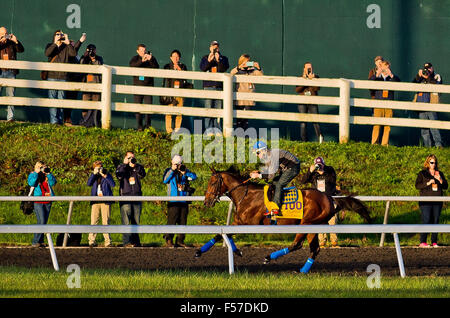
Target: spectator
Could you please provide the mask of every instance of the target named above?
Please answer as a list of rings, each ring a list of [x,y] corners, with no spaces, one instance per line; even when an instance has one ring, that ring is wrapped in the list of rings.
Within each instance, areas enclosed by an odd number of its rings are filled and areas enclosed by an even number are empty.
[[[153,68],[159,68],[159,65],[157,61],[156,57],[153,56],[152,52],[146,50],[146,46],[143,44],[139,44],[137,48],[137,55],[132,58],[129,63],[130,67]],[[137,76],[133,76],[133,85],[142,86],[154,86],[154,77]],[[140,131],[151,126],[149,114],[145,114],[145,122],[144,127],[142,121],[142,116],[140,113],[136,113],[137,128]],[[134,103],[143,104],[152,104],[152,95],[134,95]]]
[[[54,196],[53,186],[57,183],[56,179],[50,171],[50,168],[46,164],[39,160],[35,165],[34,172],[31,172],[28,177],[28,184],[30,187],[34,187],[33,196]],[[42,225],[47,224],[52,204],[51,201],[47,201],[34,201],[34,210],[36,214],[37,223]],[[43,247],[44,237],[44,233],[36,233],[33,238],[32,245],[34,247]]]
[[[141,179],[145,177],[146,173],[144,167],[136,161],[135,155],[132,151],[128,151],[124,159],[122,164],[117,167],[116,172],[116,176],[120,182],[119,195],[122,196],[142,196],[141,183]],[[142,202],[135,201],[131,202],[125,202],[121,201],[120,206],[121,216],[123,225],[139,225],[142,208]],[[126,247],[137,247],[141,246],[139,236],[137,233],[123,233],[123,245]]]
[[[265,166],[259,171],[253,171],[249,174],[251,178],[262,178],[267,181],[272,180],[273,184],[275,187],[272,202],[276,204],[276,207],[271,211],[267,211],[267,216],[270,214],[282,216],[281,210],[282,200],[282,190],[299,174],[300,168],[300,161],[296,156],[286,150],[278,149],[269,149],[267,145],[263,142],[259,141],[253,145],[253,150],[261,161],[265,163]],[[279,172],[278,176],[275,175]]]
[[[296,86],[296,92],[301,95],[310,96],[317,96],[320,88],[319,86]],[[302,78],[308,79],[319,78],[319,76],[314,73],[312,63],[306,62],[304,65]],[[308,104],[301,104],[297,106],[300,113],[307,113],[318,114],[318,105]],[[301,121],[300,126],[301,130],[300,132],[302,141],[306,142],[307,140],[306,123]],[[318,123],[313,123],[316,135],[320,143],[322,143],[324,139],[322,134]]]
[[[237,66],[231,70],[230,75],[250,75],[257,76],[264,75],[258,62],[255,61],[251,61],[251,57],[247,54],[242,54],[239,59]],[[239,92],[253,93],[255,90],[255,85],[252,83],[236,83],[236,91]],[[254,106],[256,102],[249,100],[239,100],[235,101],[236,110],[246,110],[250,109],[250,106]],[[236,126],[245,130],[248,128],[248,119],[241,118],[237,118],[236,122]]]
[[[77,54],[75,57],[69,57],[68,63],[73,64],[80,64],[80,58],[78,55],[79,50],[82,44],[86,39],[86,35],[87,34],[83,33],[80,39],[76,43],[71,39],[70,44],[74,47]],[[72,118],[71,120],[72,108],[63,108],[64,122],[64,126],[72,126]],[[72,82],[81,82],[81,79],[84,74],[73,72],[67,72],[67,81]],[[66,93],[66,99],[72,99],[77,100],[79,91],[68,90]]]
[[[82,112],[82,118],[79,124],[86,127],[101,127],[100,118],[100,111],[96,109],[92,109],[90,110]],[[81,59],[80,63],[84,65],[103,65],[103,57],[96,55],[96,46],[93,44],[88,44],[86,51]],[[102,83],[101,74],[88,74],[84,73],[81,80],[82,82],[91,83]],[[101,94],[92,92],[84,92],[82,96],[84,101],[101,101]]]
[[[376,56],[374,59],[374,61],[375,67],[370,70],[369,72],[368,79],[371,79],[372,76],[376,74],[378,68],[379,69],[381,65],[382,60],[383,62],[384,60],[385,59],[381,56]],[[375,90],[368,90],[370,91],[370,95],[373,100],[375,97]]]
[[[420,196],[443,196],[443,190],[448,189],[448,184],[442,171],[439,170],[437,157],[433,154],[430,154],[425,160],[423,169],[417,175],[415,186],[420,192]],[[421,211],[422,219],[422,224],[438,224],[443,204],[442,202],[419,202],[419,206]],[[420,233],[420,247],[431,247],[427,243],[427,233]],[[431,233],[431,243],[433,247],[438,247],[437,241],[438,233]]]
[[[183,163],[181,155],[175,155],[172,159],[171,163],[172,163],[171,167],[165,170],[163,176],[163,183],[167,185],[168,196],[190,196],[193,192],[193,188],[190,187],[190,181],[197,179],[196,174],[187,169]],[[168,201],[168,216],[167,225],[186,225],[189,209],[189,203],[185,201]],[[174,247],[186,247],[184,242],[185,238],[185,234],[178,234],[175,245],[174,245],[173,240],[174,234],[165,234],[164,237],[166,241],[166,246],[171,248]]]
[[[391,64],[387,61],[380,61],[380,67],[376,69],[376,73],[370,77],[370,80],[381,81],[390,81],[399,82],[400,80],[397,76],[393,74],[390,68]],[[386,90],[375,90],[374,98],[380,100],[394,100],[394,92]],[[384,117],[389,118],[393,117],[393,110],[386,108],[374,108],[374,117]],[[385,125],[382,137],[381,145],[388,146],[389,140],[390,126]],[[372,133],[372,144],[375,144],[379,142],[380,129],[380,125],[374,125]]]
[[[45,49],[45,54],[48,58],[48,62],[61,63],[69,63],[71,58],[74,58],[77,54],[74,46],[70,45],[70,40],[68,35],[63,33],[60,29],[54,32],[53,39],[53,43],[48,43]],[[53,107],[49,109],[50,117],[50,123],[55,124],[62,124],[63,120],[63,113],[62,109]],[[48,71],[48,81],[60,81],[65,82],[67,79],[67,72]],[[65,99],[65,91],[61,90],[49,89],[48,94],[49,98],[54,99]]]
[[[310,167],[305,175],[303,175],[301,182],[304,184],[311,183],[314,188],[322,192],[325,192],[328,196],[332,196],[337,195],[336,182],[336,172],[332,166],[325,165],[324,159],[320,156],[314,159],[314,163]],[[327,241],[328,241],[326,233],[319,233],[319,243],[321,247],[325,246]],[[336,233],[330,233],[330,239],[332,247],[338,247],[338,239]],[[337,223],[338,214],[335,214],[327,223],[331,225],[336,225]]]
[[[1,60],[17,60],[17,53],[24,53],[24,47],[14,34],[8,34],[6,27],[0,27],[0,56]],[[16,69],[0,69],[0,78],[4,78],[15,79],[19,71]],[[7,108],[7,121],[10,122],[14,121],[14,106],[9,105]],[[14,97],[15,87],[6,87],[6,96],[10,97]],[[0,96],[2,95],[2,91],[3,87],[0,85]]]
[[[186,64],[180,63],[181,55],[180,51],[174,49],[171,53],[170,58],[171,62],[165,65],[164,69],[183,71],[187,70]],[[173,131],[177,132],[181,127],[182,119],[182,115],[177,115],[175,119],[175,126],[173,129],[172,115],[166,115],[165,118],[166,130],[168,134],[172,133]],[[163,83],[163,87],[180,88],[184,88],[186,81],[182,79],[164,78]],[[183,107],[184,98],[180,97],[166,97],[164,101],[164,97],[161,97],[161,103],[166,105],[173,106]]]
[[[203,56],[201,61],[200,66],[201,71],[205,72],[218,73],[223,73],[228,70],[229,66],[228,58],[220,53],[220,47],[218,41],[211,41],[209,49],[210,51],[208,55]],[[214,134],[221,135],[221,131],[219,123],[217,118],[209,117],[205,119],[205,128],[208,135],[210,136]],[[220,91],[223,87],[222,82],[210,81],[203,81],[203,89],[207,90]],[[222,107],[222,100],[214,100],[206,99],[205,102],[205,108],[215,108],[217,109]]]
[[[115,183],[111,175],[103,166],[102,161],[95,161],[93,165],[93,173],[88,177],[87,185],[92,187],[91,190],[91,196],[97,196],[101,197],[106,196],[113,196],[112,188],[115,187]],[[108,201],[103,202],[95,201],[91,201],[91,225],[97,225],[101,214],[102,225],[110,225],[111,209],[111,204],[114,202]],[[90,233],[88,239],[90,248],[97,245],[95,241],[96,237],[96,233]],[[103,234],[105,242],[104,247],[111,247],[111,238],[109,233],[105,233]]]
[[[413,79],[413,83],[434,84],[442,84],[442,79],[439,74],[435,74],[434,69],[431,63],[425,63],[424,68],[419,70],[417,76]],[[441,136],[439,130],[434,128],[421,128],[421,135],[424,141],[424,145],[427,147],[432,147],[432,140],[433,138],[436,147],[442,148],[443,144]],[[429,103],[439,103],[439,97],[438,93],[418,92],[415,99],[416,102]],[[423,112],[419,112],[419,119],[438,120],[437,112],[432,111],[427,111]]]

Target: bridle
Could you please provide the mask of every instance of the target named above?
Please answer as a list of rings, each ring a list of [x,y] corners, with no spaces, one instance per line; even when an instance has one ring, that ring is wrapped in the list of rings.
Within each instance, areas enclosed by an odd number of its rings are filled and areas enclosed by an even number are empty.
[[[232,199],[231,194],[232,192],[241,186],[246,185],[246,189],[244,194],[237,204],[235,201],[236,206],[241,203],[243,199],[244,199],[248,192],[248,185],[247,183],[252,179],[250,178],[235,186],[231,189],[223,193],[222,192],[221,190],[224,182],[221,173],[217,172],[213,172],[213,176],[218,176],[218,181],[215,183],[217,184],[214,189],[214,191],[207,191],[206,193],[212,194],[214,203],[220,202],[220,195],[224,194]]]

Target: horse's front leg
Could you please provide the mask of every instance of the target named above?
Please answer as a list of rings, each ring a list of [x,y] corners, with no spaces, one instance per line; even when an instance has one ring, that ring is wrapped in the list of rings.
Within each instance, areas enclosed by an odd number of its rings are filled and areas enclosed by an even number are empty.
[[[270,254],[265,257],[264,264],[268,264],[271,260],[276,259],[287,254],[297,250],[301,249],[303,242],[306,237],[306,234],[302,233],[301,234],[297,234],[293,243],[291,246],[277,251]]]
[[[319,254],[320,248],[318,237],[318,233],[312,233],[307,235],[308,240],[310,248],[310,256],[307,261],[304,265],[300,270],[301,273],[307,274],[311,268],[314,262],[317,255]]]
[[[195,255],[195,257],[199,257],[204,253],[205,253],[211,249],[215,244],[221,240],[222,240],[222,236],[219,234],[217,234],[214,238],[210,240],[201,247],[200,249],[196,250]]]

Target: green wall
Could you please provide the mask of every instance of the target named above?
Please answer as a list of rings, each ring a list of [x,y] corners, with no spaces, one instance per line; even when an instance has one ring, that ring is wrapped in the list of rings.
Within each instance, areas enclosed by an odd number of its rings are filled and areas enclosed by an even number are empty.
[[[391,61],[393,71],[404,81],[410,82],[425,61],[431,61],[446,83],[450,76],[449,62],[450,50],[448,35],[450,28],[450,0],[439,1],[435,0],[345,0],[248,0],[244,1],[192,0],[179,1],[173,0],[88,1],[44,0],[2,0],[0,23],[16,34],[25,46],[25,52],[19,55],[20,60],[45,61],[44,46],[51,41],[54,30],[61,28],[73,38],[78,39],[84,31],[89,36],[79,53],[90,43],[95,43],[106,64],[127,66],[136,49],[137,43],[145,43],[157,58],[161,67],[169,61],[168,55],[175,47],[182,52],[182,59],[190,70],[199,70],[199,63],[203,55],[207,54],[210,40],[218,40],[221,44],[221,50],[229,59],[231,65],[235,65],[240,54],[248,53],[263,66],[265,74],[295,76],[300,73],[304,62],[311,61],[320,77],[365,79],[376,55],[381,55]],[[399,145],[418,144],[420,139],[420,129],[392,127],[390,143]],[[299,124],[270,121],[251,121],[252,125],[263,127],[280,127],[281,135],[299,140]],[[23,119],[46,122],[48,118],[48,111],[40,109],[15,107],[18,117]],[[357,126],[351,125],[351,140],[370,141],[371,126]],[[133,114],[115,113],[113,117],[113,126],[126,128],[135,126]],[[371,13],[366,10],[372,3],[380,7],[380,28],[368,28],[366,21]],[[73,12],[65,12],[70,4],[78,4],[80,9],[80,28],[70,28],[66,21]],[[256,104],[258,109],[297,111],[297,106],[292,104]],[[338,140],[338,126],[322,124],[326,140]],[[280,87],[260,86],[257,91],[293,93],[293,87]],[[17,95],[45,96],[45,91],[18,89]],[[164,125],[162,116],[153,116],[155,128],[163,130]],[[38,72],[22,71],[18,78],[38,78]],[[414,93],[399,93],[396,97],[400,100],[411,100]],[[320,113],[337,113],[337,107],[320,107]],[[396,111],[395,116],[418,117],[414,112]],[[352,114],[371,115],[370,109],[353,109]],[[354,97],[368,97],[368,91],[354,91]],[[322,94],[337,94],[337,90],[321,89]],[[115,81],[130,83],[131,77],[121,77]],[[450,120],[450,114],[440,113],[440,119]],[[120,95],[113,98],[130,101],[131,97]],[[0,118],[6,118],[5,107],[1,107]],[[450,132],[442,130],[442,135],[449,141]],[[315,140],[313,129],[308,125],[311,139]],[[190,100],[187,105],[198,105],[202,102]],[[190,127],[192,120],[185,119],[183,125]],[[449,104],[450,98],[443,95],[443,101]],[[162,80],[157,80],[155,85],[160,85]],[[196,82],[196,87],[200,87],[202,83]],[[80,111],[74,111],[76,117]]]

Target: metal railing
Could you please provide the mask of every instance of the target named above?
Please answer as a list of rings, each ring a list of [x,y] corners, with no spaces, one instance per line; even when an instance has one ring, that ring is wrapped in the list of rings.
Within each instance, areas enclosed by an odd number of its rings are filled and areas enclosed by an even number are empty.
[[[435,232],[450,233],[450,224],[437,224],[431,225],[411,224],[335,225],[290,225],[268,226],[247,225],[231,226],[207,226],[156,225],[69,225],[70,221],[68,216],[68,224],[64,225],[0,225],[0,233],[46,233],[54,269],[58,271],[59,267],[53,242],[50,233],[151,233],[162,234],[166,233],[211,234],[222,235],[228,248],[229,273],[234,274],[234,261],[232,245],[227,235],[232,234],[270,234],[327,233],[393,233],[394,241],[401,277],[406,277],[398,233],[426,233]],[[146,202],[163,201],[204,201],[204,196],[182,197],[160,196],[121,196],[117,197],[111,196],[98,197],[90,196],[55,196],[46,197],[46,201],[70,201],[69,216],[72,212],[73,202],[80,201],[123,201],[127,202],[134,201]],[[364,201],[409,201],[450,202],[450,197],[443,197],[403,196],[399,197],[391,196],[359,196],[354,198]],[[0,196],[0,201],[41,201],[43,197]],[[221,201],[230,201],[227,220],[228,225],[231,218],[232,202],[229,197],[221,197]],[[385,214],[385,223],[387,223],[387,218]]]
[[[243,118],[267,120],[331,123],[339,125],[339,142],[344,143],[350,139],[350,124],[363,125],[383,125],[424,128],[450,129],[450,122],[440,120],[427,120],[395,117],[390,118],[367,116],[351,116],[350,107],[381,108],[420,111],[450,112],[450,104],[435,104],[398,101],[386,101],[351,97],[351,89],[381,89],[397,91],[415,92],[450,93],[450,85],[401,83],[346,79],[306,79],[299,77],[231,75],[227,73],[213,73],[139,68],[104,65],[100,66],[22,61],[0,61],[0,68],[59,71],[102,74],[102,84],[13,79],[0,79],[0,85],[31,88],[68,90],[101,93],[101,101],[58,100],[45,98],[0,97],[0,105],[53,107],[102,110],[102,127],[108,130],[111,126],[111,112],[116,111],[155,114],[184,115],[202,117],[219,117],[223,119],[223,134],[228,137],[232,134],[233,118]],[[161,78],[172,78],[192,80],[208,80],[223,82],[223,91],[209,91],[201,89],[187,89],[113,84],[113,76],[143,76]],[[199,104],[192,107],[181,107],[152,104],[142,104],[118,102],[112,102],[111,96],[113,94],[133,94],[163,96],[173,96],[200,99],[222,99],[224,109],[206,109]],[[273,103],[311,104],[338,106],[338,115],[318,114],[310,114],[276,111],[234,110],[233,105],[235,100],[246,100]],[[292,94],[263,93],[259,92],[252,93],[234,92],[234,84],[248,82],[259,85],[298,86],[314,86],[335,88],[339,89],[339,96],[308,96]]]

